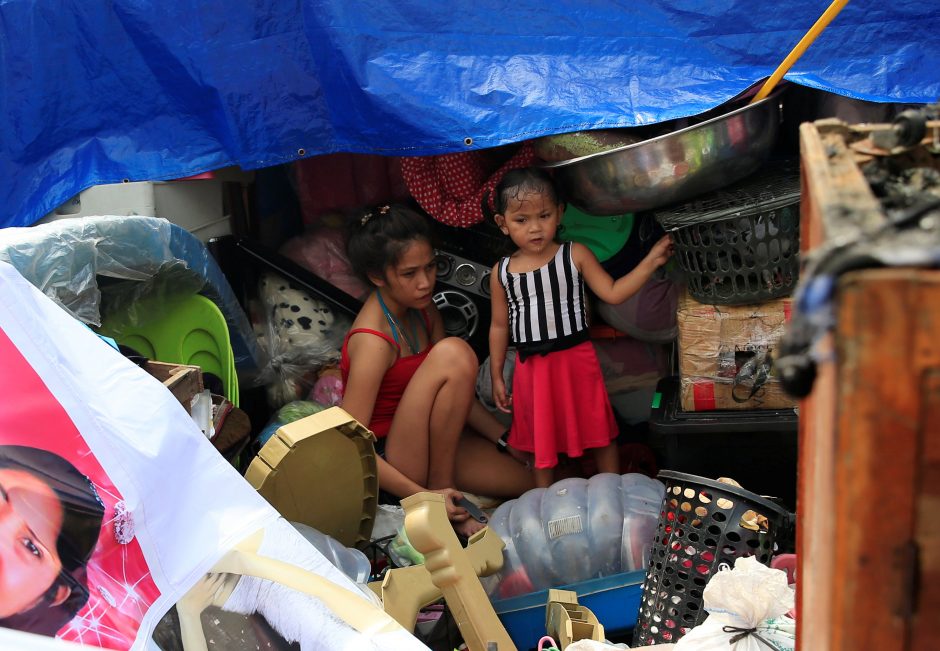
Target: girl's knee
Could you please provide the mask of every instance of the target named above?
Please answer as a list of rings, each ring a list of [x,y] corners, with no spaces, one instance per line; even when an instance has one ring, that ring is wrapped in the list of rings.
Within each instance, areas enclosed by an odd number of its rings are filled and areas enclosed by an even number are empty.
[[[429,354],[429,359],[433,359],[435,363],[443,363],[445,367],[458,372],[467,373],[475,377],[478,369],[478,361],[475,353],[466,341],[455,337],[448,337],[436,343]]]

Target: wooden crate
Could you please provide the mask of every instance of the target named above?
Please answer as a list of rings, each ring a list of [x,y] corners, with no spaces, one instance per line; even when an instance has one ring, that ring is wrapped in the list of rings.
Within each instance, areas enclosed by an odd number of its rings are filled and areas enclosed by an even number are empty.
[[[165,385],[189,413],[193,397],[202,392],[204,388],[201,369],[199,366],[174,364],[151,360],[147,362],[144,368],[153,376]]]
[[[835,329],[822,343],[818,373],[812,394],[801,404],[799,453],[798,538],[798,650],[807,651],[923,651],[940,648],[940,543],[940,341],[937,336],[940,319],[940,271],[908,268],[863,270],[845,275],[838,286]],[[871,126],[852,128],[833,119],[801,125],[802,184],[801,237],[804,250],[816,248],[831,238],[850,238],[864,230],[887,219],[860,170],[871,158],[864,141]],[[926,147],[908,153],[912,162],[925,160]]]

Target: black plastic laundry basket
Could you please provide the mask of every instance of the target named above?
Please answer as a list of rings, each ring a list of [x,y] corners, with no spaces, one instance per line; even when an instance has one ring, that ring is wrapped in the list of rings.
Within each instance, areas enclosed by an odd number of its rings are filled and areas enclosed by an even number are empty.
[[[658,476],[667,486],[641,599],[633,641],[633,647],[675,642],[705,618],[702,595],[709,578],[724,567],[731,568],[738,557],[753,556],[766,566],[771,560],[776,536],[792,524],[792,515],[779,506],[747,490],[698,476],[663,470]],[[751,528],[741,519],[750,511],[765,517],[766,527]]]
[[[731,305],[756,303],[788,295],[795,289],[799,274],[799,233],[800,189],[798,160],[773,161],[743,181],[685,204],[655,213],[655,218],[668,231],[672,231],[677,263],[686,274],[690,295],[700,302],[717,305]]]

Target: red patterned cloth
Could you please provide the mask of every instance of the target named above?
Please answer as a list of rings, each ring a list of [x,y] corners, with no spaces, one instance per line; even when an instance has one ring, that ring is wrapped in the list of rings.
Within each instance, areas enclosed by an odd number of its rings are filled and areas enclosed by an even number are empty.
[[[485,155],[480,151],[473,151],[431,156],[401,158],[401,171],[409,191],[422,208],[435,219],[445,224],[456,227],[468,227],[485,220],[480,206],[484,196],[492,191],[508,170],[532,165],[537,160],[530,143],[524,143],[517,152],[494,172],[490,171]]]
[[[319,216],[333,212],[348,212],[361,210],[363,206],[369,206],[406,200],[408,193],[396,158],[367,154],[336,153],[316,156],[297,161],[292,167],[305,225],[315,224]]]

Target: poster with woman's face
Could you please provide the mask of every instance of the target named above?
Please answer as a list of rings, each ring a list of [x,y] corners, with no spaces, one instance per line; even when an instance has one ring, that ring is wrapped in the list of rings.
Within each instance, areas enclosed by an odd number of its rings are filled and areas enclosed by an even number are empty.
[[[256,648],[237,626],[208,642],[209,629],[193,619],[220,620],[205,609],[210,603],[218,611],[266,622],[255,639],[278,640],[284,630],[303,647],[418,649],[426,648],[375,605],[370,591],[356,598],[359,588],[287,523],[215,449],[174,396],[160,382],[122,356],[29,283],[8,264],[0,261],[0,460],[0,627],[52,636],[102,648],[136,651],[167,642],[160,648],[177,648],[179,642],[229,648],[233,639],[244,641],[243,649]],[[277,578],[288,562],[304,575],[310,594],[300,595],[284,586],[260,588],[263,579],[227,576],[225,591],[205,589],[219,584],[218,562],[232,553],[246,556]],[[355,619],[366,616],[368,633],[338,620],[319,597],[320,593],[341,599],[360,598]],[[175,604],[179,615],[176,631],[171,617],[161,620]],[[164,624],[160,642],[153,635],[158,623]]]
[[[37,633],[110,649],[131,648],[144,616],[159,594],[135,533],[135,524],[121,494],[92,453],[70,417],[4,332],[0,329],[0,357],[3,367],[0,377],[0,439],[0,626]]]

